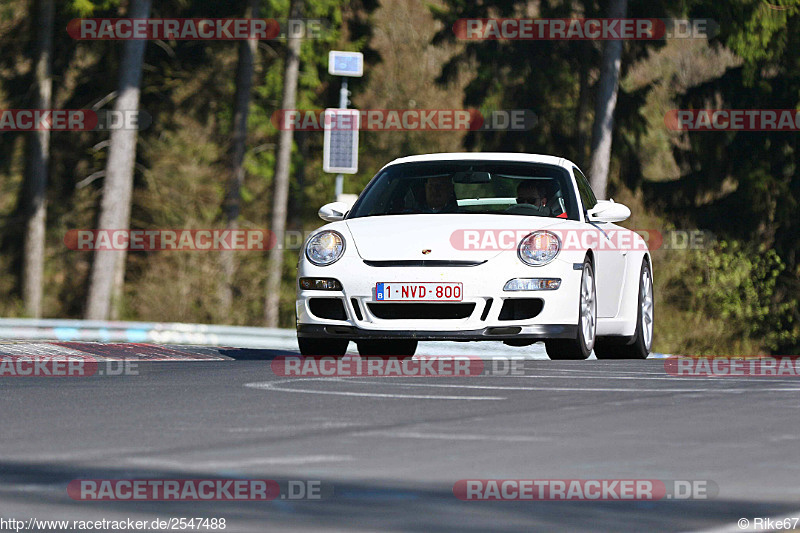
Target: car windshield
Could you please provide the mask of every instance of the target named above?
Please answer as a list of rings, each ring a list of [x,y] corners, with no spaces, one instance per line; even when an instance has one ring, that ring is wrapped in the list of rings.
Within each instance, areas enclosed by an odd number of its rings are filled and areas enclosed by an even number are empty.
[[[396,164],[386,168],[371,180],[350,211],[348,218],[388,215],[448,213],[518,215],[578,219],[578,209],[570,176],[566,170],[554,165],[512,162],[458,160]]]

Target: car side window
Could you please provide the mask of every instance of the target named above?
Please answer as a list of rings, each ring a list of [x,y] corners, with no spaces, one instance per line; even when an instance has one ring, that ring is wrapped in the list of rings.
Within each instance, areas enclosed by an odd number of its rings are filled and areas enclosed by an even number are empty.
[[[577,167],[573,167],[573,171],[583,205],[584,209],[588,210],[592,208],[597,204],[597,200],[592,190],[588,181],[581,171]]]

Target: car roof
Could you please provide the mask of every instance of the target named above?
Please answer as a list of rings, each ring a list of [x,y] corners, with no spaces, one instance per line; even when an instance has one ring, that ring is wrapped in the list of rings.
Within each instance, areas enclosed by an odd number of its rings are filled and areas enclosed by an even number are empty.
[[[561,166],[571,164],[572,163],[561,157],[548,155],[504,152],[453,152],[451,153],[436,153],[408,156],[396,159],[387,164],[384,168],[391,165],[405,163],[435,161],[472,160],[500,161],[541,163]]]

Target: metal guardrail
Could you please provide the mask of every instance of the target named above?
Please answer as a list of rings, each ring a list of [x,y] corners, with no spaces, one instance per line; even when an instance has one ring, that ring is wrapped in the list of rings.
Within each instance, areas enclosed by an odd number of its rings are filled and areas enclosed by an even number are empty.
[[[97,321],[73,319],[38,319],[0,318],[0,341],[52,341],[119,342],[215,346],[298,351],[295,329],[265,328],[182,323],[124,322]],[[428,355],[472,355],[490,357],[518,357],[538,359],[547,359],[543,344],[538,343],[530,347],[522,348],[505,346],[498,342],[459,343],[455,342],[425,342],[420,344]],[[650,358],[663,358],[669,355],[653,353]],[[351,342],[349,353],[356,353],[355,344]]]
[[[246,348],[296,348],[295,330],[289,329],[266,328],[179,323],[119,322],[66,319],[38,319],[0,318],[0,340],[19,340],[113,342],[231,346]]]

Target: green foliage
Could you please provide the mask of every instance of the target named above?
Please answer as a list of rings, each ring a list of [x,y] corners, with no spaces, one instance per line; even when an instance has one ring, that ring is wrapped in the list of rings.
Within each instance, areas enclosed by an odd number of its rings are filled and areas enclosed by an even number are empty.
[[[767,65],[779,63],[785,54],[796,54],[797,32],[796,18],[800,13],[800,0],[747,0],[736,2],[735,7],[720,3],[702,0],[697,3],[697,8],[712,13],[721,26],[720,39],[732,50],[746,62],[745,79],[748,85],[754,83],[757,71]]]
[[[770,305],[777,277],[785,267],[773,249],[762,255],[751,251],[744,251],[736,241],[730,244],[722,240],[717,248],[700,253],[693,254],[697,263],[703,267],[703,271],[695,276],[696,296],[697,302],[706,313],[715,314],[724,319],[743,324],[747,334],[752,335],[763,329],[763,323],[770,318]]]
[[[797,238],[800,218],[800,167],[796,132],[764,131],[734,131],[730,132],[693,132],[681,135],[674,155],[681,172],[679,180],[650,187],[650,200],[666,207],[667,212],[685,217],[690,223],[707,228],[728,239],[751,243],[759,249],[773,249],[783,265],[774,281],[774,301],[770,319],[758,323],[757,330],[768,350],[795,351],[800,347],[797,334],[798,314],[795,301],[800,274],[800,242]],[[742,63],[707,81],[686,88],[676,99],[678,108],[779,109],[800,109],[800,0],[747,0],[733,3],[708,0],[698,0],[692,3],[691,16],[714,18],[720,24],[720,34],[715,41],[736,53]],[[749,271],[756,277],[761,270],[754,268]]]
[[[117,6],[120,4],[120,0],[71,0],[65,4],[67,9],[72,12],[81,17],[87,17],[98,11],[105,11]]]
[[[489,40],[467,42],[463,50],[443,65],[439,83],[449,83],[462,71],[469,69],[475,74],[464,90],[463,105],[483,109],[531,109],[538,117],[537,127],[527,132],[503,131],[468,135],[466,142],[467,148],[479,150],[516,151],[532,153],[558,153],[584,166],[588,160],[593,112],[596,95],[598,72],[602,51],[602,41],[543,40]],[[556,18],[575,17],[591,18],[607,16],[607,4],[584,0],[574,2],[562,1],[542,2],[533,8],[528,1],[518,0],[476,3],[459,0],[445,0],[445,8],[431,7],[432,13],[443,25],[433,42],[449,42],[455,39],[452,29],[454,22],[463,18],[518,17]],[[641,104],[638,96],[625,94],[624,88],[620,93],[616,120],[631,129],[640,128],[643,121],[637,112]],[[669,3],[630,1],[628,11],[628,17],[665,17],[672,13]],[[628,41],[625,45],[622,64],[622,74],[651,48],[662,46],[663,42]],[[635,158],[635,150],[614,152],[616,161]]]
[[[798,326],[791,315],[798,302],[794,299],[787,301],[777,298],[778,278],[785,270],[785,264],[773,249],[759,250],[754,245],[744,245],[737,241],[720,241],[712,249],[689,252],[681,256],[681,262],[662,282],[667,305],[684,315],[683,320],[690,323],[706,322],[697,330],[686,329],[684,336],[685,345],[681,347],[687,353],[719,353],[738,343],[775,352],[798,341]],[[708,333],[717,330],[723,335]]]

